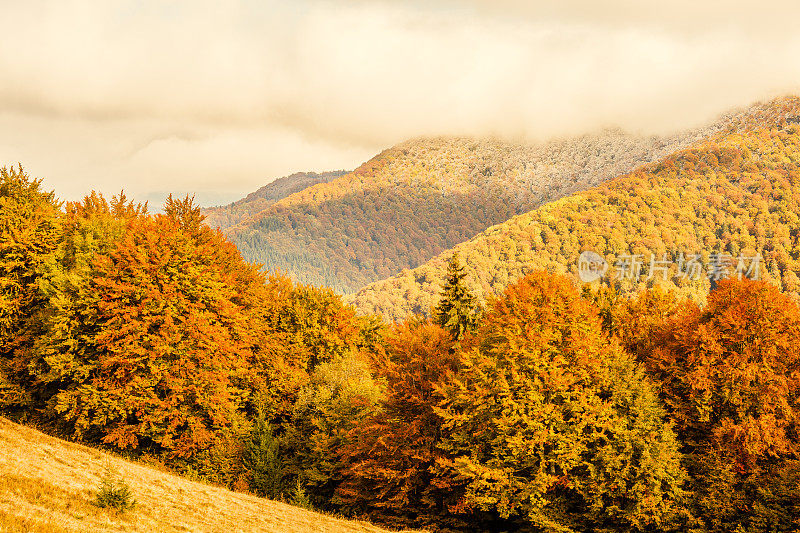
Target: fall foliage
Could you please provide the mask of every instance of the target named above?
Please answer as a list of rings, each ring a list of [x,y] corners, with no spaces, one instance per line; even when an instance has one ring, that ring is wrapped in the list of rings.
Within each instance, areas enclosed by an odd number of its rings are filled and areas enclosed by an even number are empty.
[[[636,530],[665,529],[680,509],[684,477],[678,440],[666,422],[654,388],[640,367],[603,333],[599,317],[590,302],[581,298],[569,280],[540,272],[529,275],[508,288],[488,313],[479,333],[479,345],[463,354],[463,371],[445,389],[443,440],[441,447],[450,459],[443,463],[456,479],[465,480],[465,493],[461,508],[487,511],[503,519],[519,522],[543,531]]]
[[[22,328],[4,359],[4,379],[11,383],[3,390],[24,390],[25,398],[8,396],[11,407],[30,409],[75,437],[124,449],[143,450],[187,461],[206,461],[247,431],[249,417],[261,408],[277,422],[286,418],[313,368],[350,349],[373,349],[380,335],[378,323],[357,316],[330,291],[298,286],[282,276],[266,277],[257,267],[244,262],[235,247],[202,223],[202,215],[191,199],[167,199],[163,215],[148,215],[146,206],[128,202],[123,193],[109,201],[93,193],[81,202],[69,203],[58,217],[60,233],[45,258],[32,268],[37,283],[25,289],[36,297],[36,307],[26,303],[30,324]],[[38,183],[19,175],[17,189],[37,192]],[[43,193],[43,204],[55,207]],[[17,191],[12,200],[25,197]]]
[[[369,515],[371,519],[396,526],[411,524],[429,526],[433,523],[448,521],[449,508],[457,503],[451,491],[451,480],[436,477],[436,464],[444,455],[440,448],[442,419],[436,408],[442,397],[437,388],[458,368],[458,357],[453,348],[455,339],[445,329],[433,323],[412,321],[396,327],[387,337],[386,360],[378,373],[386,380],[386,396],[380,411],[353,429],[350,445],[344,450],[344,481],[337,489],[337,500],[345,510]]]
[[[61,215],[58,204],[53,194],[41,190],[41,181],[31,180],[21,167],[0,169],[0,407],[22,403],[30,392],[14,384],[11,378],[20,370],[13,360],[13,352],[30,344],[33,339],[29,318],[43,304],[43,296],[36,290],[42,274],[42,268],[57,246],[61,237]]]
[[[734,459],[737,471],[747,472],[757,468],[759,458],[798,454],[797,430],[800,411],[800,357],[796,348],[800,339],[800,309],[790,298],[765,282],[725,280],[709,296],[707,306],[701,309],[695,306],[684,311],[658,340],[645,362],[661,383],[668,408],[687,442],[695,446],[705,441],[714,448],[722,448]]]
[[[227,205],[202,209],[205,223],[213,229],[225,230],[244,222],[276,202],[290,195],[303,190],[319,183],[327,183],[348,173],[345,171],[336,171],[317,174],[312,172],[306,173],[297,173],[277,179],[273,181],[242,199]]]
[[[66,306],[64,314],[53,314],[33,351],[36,381],[46,388],[57,384],[58,390],[46,401],[51,412],[70,425],[76,436],[93,435],[119,448],[155,446],[185,458],[210,445],[215,432],[230,426],[248,392],[237,381],[251,360],[255,340],[245,293],[260,278],[258,273],[240,260],[234,248],[220,241],[220,236],[199,224],[198,213],[190,204],[168,200],[166,214],[148,218],[134,209],[126,212],[114,208],[97,210],[82,208],[82,215],[112,225],[116,221],[120,237],[103,251],[94,249],[93,260],[76,288],[58,278],[80,272],[53,272],[53,304]]]
[[[62,204],[19,168],[0,170],[0,412],[91,445],[119,451],[209,481],[309,508],[370,519],[396,528],[421,527],[434,531],[652,532],[667,531],[770,533],[800,529],[800,288],[798,282],[800,127],[785,118],[799,110],[800,99],[784,99],[726,118],[725,132],[596,188],[561,199],[494,228],[447,256],[447,275],[442,261],[386,282],[391,298],[366,290],[355,301],[400,319],[390,324],[376,316],[360,314],[332,289],[296,283],[288,275],[247,262],[223,233],[210,228],[192,198],[169,198],[158,215],[120,193],[109,200],[93,191],[81,201]],[[763,255],[763,279],[684,280],[671,271],[665,280],[600,280],[577,287],[573,260],[587,248],[606,254],[702,250]],[[394,202],[367,178],[405,172],[398,147],[361,169],[281,198],[255,219],[297,223],[275,240],[276,248],[297,232],[316,240],[304,215],[337,216],[348,210],[334,184],[343,179],[370,202],[378,197]],[[447,176],[468,174],[493,191],[489,162],[492,142],[470,148],[469,163],[434,158]],[[378,268],[354,238],[351,252],[365,264],[336,274],[351,280],[394,264],[388,248]],[[420,157],[414,176],[420,181],[432,164]],[[436,146],[411,144],[401,149],[437,154]],[[300,239],[286,254],[293,254],[311,242]],[[506,160],[505,178],[517,168]],[[302,211],[309,197],[317,210]]]
[[[212,228],[218,225],[249,261],[263,263],[270,271],[283,271],[299,282],[331,287],[339,293],[352,293],[370,283],[418,266],[489,227],[543,204],[597,184],[635,168],[639,164],[659,159],[721,127],[717,124],[665,137],[638,136],[615,129],[537,144],[504,141],[499,139],[435,138],[410,140],[384,151],[352,172],[309,187],[274,201],[254,199],[231,206],[207,211]],[[432,303],[415,311],[427,313]]]
[[[467,285],[480,301],[502,293],[505,287],[532,271],[540,270],[571,275],[577,282],[577,264],[580,253],[589,249],[603,256],[612,266],[619,255],[640,254],[646,263],[652,255],[677,261],[678,253],[701,254],[702,264],[708,266],[714,253],[763,257],[760,273],[762,278],[776,283],[788,293],[800,298],[800,265],[796,257],[798,214],[800,210],[800,127],[786,119],[800,115],[800,97],[789,97],[754,106],[721,121],[722,131],[662,159],[594,187],[551,202],[491,228],[422,265],[366,287],[349,299],[361,312],[379,314],[388,320],[399,320],[413,313],[427,313],[436,303],[450,257],[457,252],[465,267]],[[680,277],[673,265],[664,283],[659,279],[620,280],[619,290],[630,294],[662,282],[680,295],[701,302],[710,287],[708,276],[695,282]]]
[[[706,307],[689,306],[656,335],[651,349],[642,353],[642,358],[660,384],[662,397],[692,460],[700,511],[706,518],[712,531],[720,531],[741,525],[753,531],[783,530],[795,523],[780,516],[785,508],[800,506],[800,478],[798,474],[800,414],[800,358],[797,348],[800,337],[800,307],[770,284],[746,280],[725,280],[710,294]],[[763,523],[753,523],[752,515],[761,511]],[[781,488],[789,490],[782,497],[769,493]],[[776,476],[784,480],[777,484]]]

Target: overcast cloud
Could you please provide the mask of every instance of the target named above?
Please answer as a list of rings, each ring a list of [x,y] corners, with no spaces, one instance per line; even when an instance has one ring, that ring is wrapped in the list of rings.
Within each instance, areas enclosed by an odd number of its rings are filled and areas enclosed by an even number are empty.
[[[460,134],[539,138],[578,133],[612,124],[648,133],[698,125],[728,108],[800,89],[800,2],[675,2],[568,0],[549,3],[514,0],[448,0],[430,1],[302,0],[235,2],[50,1],[0,2],[0,73],[0,166],[20,162],[62,197],[75,200],[92,188],[111,194],[123,187],[140,198],[161,200],[167,192],[196,192],[205,204],[233,200],[275,178],[296,171],[353,168],[391,144],[419,135]]]

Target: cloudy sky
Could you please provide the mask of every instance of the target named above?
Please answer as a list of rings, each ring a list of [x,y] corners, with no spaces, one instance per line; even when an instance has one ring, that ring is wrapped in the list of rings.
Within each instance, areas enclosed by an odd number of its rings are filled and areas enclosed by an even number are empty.
[[[111,195],[121,189],[159,204],[168,192],[194,192],[205,205],[234,200],[275,178],[295,171],[353,169],[382,149],[412,136],[443,134],[495,135],[536,139],[573,134],[612,124],[647,133],[664,132],[705,122],[729,108],[800,89],[800,1],[772,1],[562,0],[555,2],[512,0],[364,0],[142,1],[0,0],[0,166],[19,163],[62,198],[77,199],[92,188]]]

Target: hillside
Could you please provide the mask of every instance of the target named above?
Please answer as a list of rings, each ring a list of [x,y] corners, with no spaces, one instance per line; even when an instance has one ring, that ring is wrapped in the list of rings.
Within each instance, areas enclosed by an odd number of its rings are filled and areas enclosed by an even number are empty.
[[[678,253],[702,253],[705,266],[715,251],[733,255],[762,253],[765,264],[761,274],[781,284],[788,293],[798,295],[800,212],[800,98],[786,97],[724,117],[725,130],[688,148],[587,191],[578,192],[490,228],[478,236],[449,250],[422,266],[368,286],[349,299],[363,313],[378,313],[389,319],[398,319],[412,312],[427,312],[437,301],[447,261],[454,251],[458,252],[469,273],[472,288],[484,299],[530,271],[540,268],[576,275],[578,255],[585,250],[594,250],[612,265],[619,254],[640,254],[649,265],[650,254],[670,254],[673,261]],[[668,283],[679,285],[685,293],[700,295],[708,288],[708,278],[693,285],[678,277],[674,266]]]
[[[337,519],[277,502],[255,497],[192,481],[139,464],[126,461],[95,449],[59,440],[0,418],[0,531],[56,533],[95,531],[120,532],[212,532],[347,532],[378,533],[384,530],[362,522]],[[95,507],[92,502],[107,462],[120,473],[133,489],[137,503],[136,509],[121,515]]]
[[[489,227],[555,199],[588,188],[630,170],[645,162],[656,160],[708,134],[709,127],[665,137],[641,137],[615,129],[533,145],[495,139],[435,138],[412,140],[388,149],[351,173],[327,183],[315,185],[272,204],[258,214],[225,231],[247,260],[264,264],[269,270],[282,270],[301,282],[330,286],[342,293],[354,292],[369,283],[415,267]],[[216,217],[209,218],[210,225],[218,224]]]
[[[210,227],[224,230],[239,223],[265,209],[274,203],[290,195],[319,183],[326,183],[348,173],[345,171],[323,172],[325,173],[303,172],[295,173],[275,180],[248,195],[244,198],[227,205],[203,209],[203,213],[206,218],[206,222]]]

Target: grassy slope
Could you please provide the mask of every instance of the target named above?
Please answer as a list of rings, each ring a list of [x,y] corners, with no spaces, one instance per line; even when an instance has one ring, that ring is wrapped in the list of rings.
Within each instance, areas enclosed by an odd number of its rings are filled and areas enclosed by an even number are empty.
[[[127,461],[98,450],[60,440],[0,418],[0,532],[83,532],[92,531],[125,532],[358,532],[364,533],[385,531],[366,523],[338,519],[276,502],[192,481],[145,466]],[[104,467],[107,462],[124,477],[133,490],[137,503],[136,509],[121,515],[92,505]]]
[[[539,269],[574,274],[577,258],[582,250],[591,249],[611,260],[620,253],[657,253],[679,251],[705,251],[717,248],[738,254],[738,250],[757,248],[780,271],[784,289],[800,295],[800,287],[795,280],[800,273],[800,243],[796,243],[798,228],[794,213],[800,201],[800,188],[796,181],[800,136],[797,125],[800,114],[800,97],[786,97],[733,113],[719,120],[727,129],[686,150],[676,152],[659,163],[644,166],[627,175],[545,205],[493,227],[412,270],[372,284],[346,299],[364,313],[378,313],[391,320],[401,319],[413,312],[426,312],[437,302],[449,258],[456,250],[464,261],[472,288],[482,298],[501,292],[507,285],[532,270]],[[745,160],[735,164],[728,160],[730,154]]]

